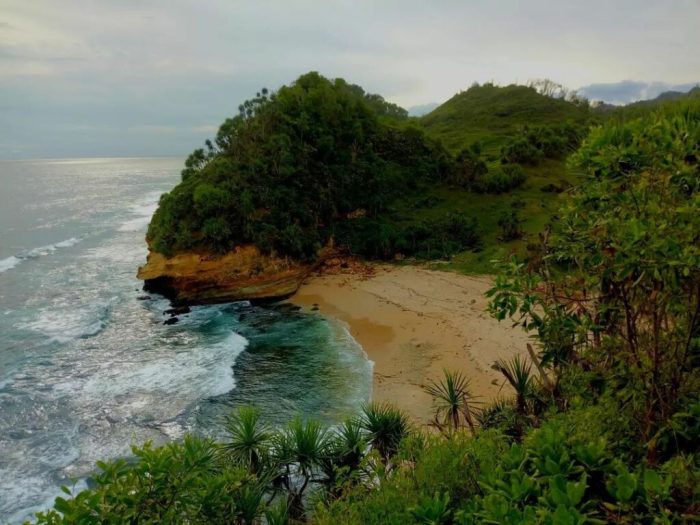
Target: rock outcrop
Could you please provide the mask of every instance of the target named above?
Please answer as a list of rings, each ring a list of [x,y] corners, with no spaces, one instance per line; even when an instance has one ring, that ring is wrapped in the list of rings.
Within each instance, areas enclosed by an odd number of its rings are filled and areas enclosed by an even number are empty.
[[[138,269],[138,278],[144,281],[144,290],[161,294],[168,298],[176,305],[208,304],[248,300],[254,302],[269,302],[284,299],[294,294],[304,279],[315,266],[311,264],[301,264],[294,260],[263,255],[256,246],[242,246],[224,255],[215,255],[203,253],[183,253],[168,257],[156,252],[150,251],[146,264]]]

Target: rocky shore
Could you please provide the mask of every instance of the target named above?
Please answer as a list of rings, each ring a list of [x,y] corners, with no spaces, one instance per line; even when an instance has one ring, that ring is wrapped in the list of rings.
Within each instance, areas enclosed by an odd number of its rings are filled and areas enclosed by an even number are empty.
[[[247,300],[254,302],[269,302],[288,298],[296,292],[304,279],[314,268],[314,264],[303,264],[288,258],[281,258],[264,255],[254,246],[243,246],[223,255],[215,255],[204,253],[183,253],[168,257],[156,252],[150,251],[145,265],[139,268],[138,278],[144,281],[144,290],[165,296],[175,305],[189,305],[219,303]]]

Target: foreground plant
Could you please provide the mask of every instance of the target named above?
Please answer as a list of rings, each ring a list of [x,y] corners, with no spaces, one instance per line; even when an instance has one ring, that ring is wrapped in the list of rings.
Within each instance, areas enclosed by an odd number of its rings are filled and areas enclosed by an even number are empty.
[[[247,469],[254,474],[259,474],[264,460],[268,455],[272,433],[261,421],[261,414],[259,409],[252,407],[241,407],[237,412],[227,418],[226,429],[230,437],[229,441],[223,444],[223,448],[234,461]]]
[[[379,453],[385,463],[388,463],[391,457],[395,455],[402,439],[408,435],[409,431],[409,427],[408,418],[398,409],[390,405],[381,403],[370,403],[362,407],[363,415],[361,421],[362,428],[368,432],[372,447]]]
[[[436,414],[433,423],[440,431],[449,430],[454,431],[467,425],[473,434],[476,430],[475,423],[475,406],[477,402],[470,388],[470,380],[460,372],[451,372],[444,369],[443,378],[440,382],[434,382],[425,387],[426,391],[433,397],[436,403]]]

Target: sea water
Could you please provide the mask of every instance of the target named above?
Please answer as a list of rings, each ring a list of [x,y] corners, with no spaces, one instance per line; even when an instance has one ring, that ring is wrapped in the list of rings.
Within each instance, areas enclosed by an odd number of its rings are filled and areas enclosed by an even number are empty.
[[[178,183],[182,159],[137,159],[0,161],[0,523],[18,523],[51,504],[63,485],[83,487],[97,460],[128,456],[132,445],[149,440],[158,445],[193,432],[224,439],[221,420],[239,405],[257,404],[272,424],[281,425],[299,413],[331,424],[352,413],[371,395],[371,363],[343,326],[320,316],[301,312],[286,305],[257,307],[244,303],[195,307],[174,325],[163,325],[168,302],[155,295],[146,296],[135,276],[146,255],[145,232],[160,195]]]

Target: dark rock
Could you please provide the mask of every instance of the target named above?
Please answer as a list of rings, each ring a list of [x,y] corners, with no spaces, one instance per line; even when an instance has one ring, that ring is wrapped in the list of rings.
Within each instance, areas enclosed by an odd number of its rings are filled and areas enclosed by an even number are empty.
[[[137,300],[142,301],[152,300],[150,299],[152,298],[148,295],[141,295],[137,297]]]
[[[179,315],[186,314],[191,312],[191,310],[189,306],[177,306],[179,307],[175,307],[165,310],[164,313],[169,315],[172,317]]]
[[[179,322],[179,319],[176,317],[171,317],[163,322],[164,325],[171,325],[175,324]]]

